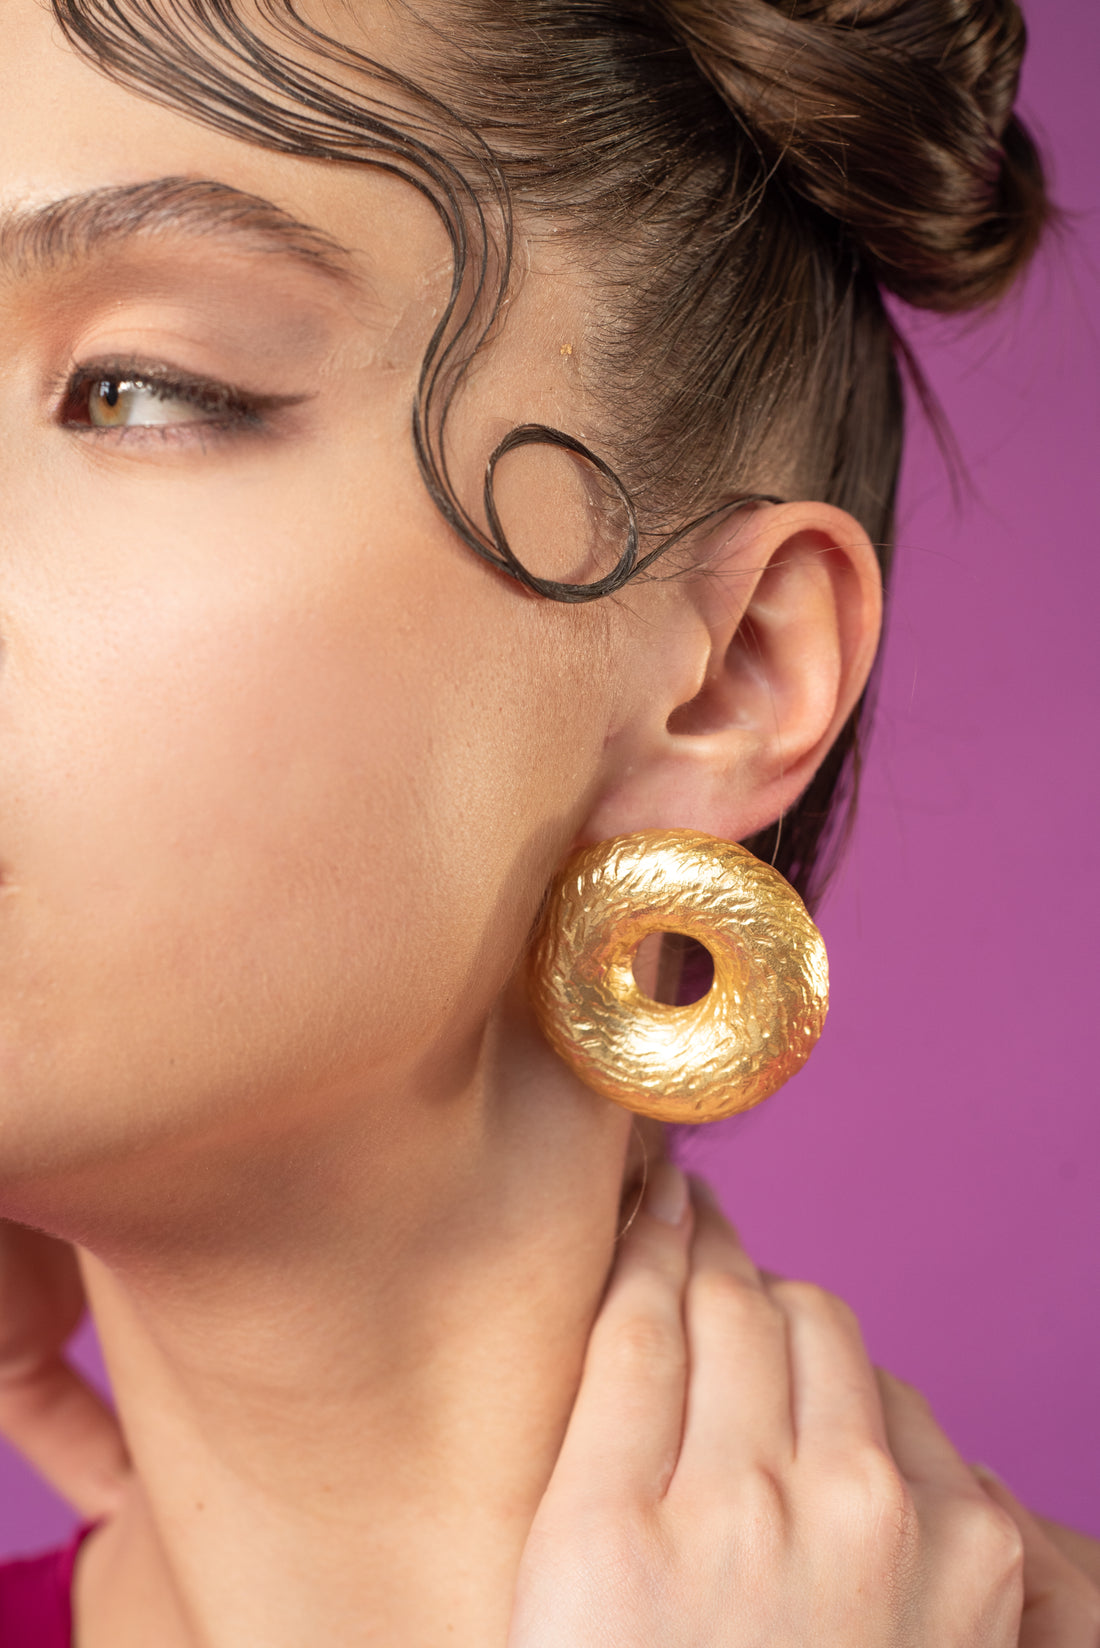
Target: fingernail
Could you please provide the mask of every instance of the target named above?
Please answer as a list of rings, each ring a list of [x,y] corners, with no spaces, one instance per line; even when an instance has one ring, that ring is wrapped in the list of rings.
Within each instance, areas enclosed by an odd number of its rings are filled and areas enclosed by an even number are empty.
[[[651,1173],[646,1193],[646,1211],[657,1220],[671,1226],[677,1226],[682,1222],[688,1207],[688,1186],[683,1172],[671,1162],[663,1161]]]

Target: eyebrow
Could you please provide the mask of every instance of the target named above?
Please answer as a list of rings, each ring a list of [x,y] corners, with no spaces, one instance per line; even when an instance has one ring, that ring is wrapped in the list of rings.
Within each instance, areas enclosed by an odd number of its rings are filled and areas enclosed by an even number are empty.
[[[157,239],[165,235],[230,238],[253,251],[290,258],[344,285],[356,284],[352,252],[324,231],[302,222],[268,200],[214,180],[183,177],[166,177],[133,185],[100,187],[0,215],[0,267],[22,274],[46,271],[86,259],[104,249],[139,238]]]

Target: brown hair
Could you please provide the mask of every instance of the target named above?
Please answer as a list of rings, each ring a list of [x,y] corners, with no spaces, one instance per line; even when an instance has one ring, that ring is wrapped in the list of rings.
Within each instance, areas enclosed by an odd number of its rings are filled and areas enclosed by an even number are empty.
[[[451,235],[455,273],[450,302],[426,353],[412,426],[421,469],[438,507],[471,548],[539,595],[574,602],[612,594],[719,510],[755,497],[815,496],[849,511],[867,529],[888,574],[903,423],[900,364],[908,358],[882,299],[884,290],[922,308],[952,312],[994,302],[1028,261],[1048,212],[1041,166],[1029,136],[1012,112],[1026,31],[1014,0],[443,0],[435,18],[407,15],[432,41],[417,83],[314,28],[287,0],[251,0],[258,28],[229,0],[52,0],[68,38],[111,77],[238,137],[289,153],[366,162],[401,174],[431,200]],[[488,459],[483,521],[456,492],[448,473],[442,431],[465,368],[488,337],[509,284],[513,224],[540,216],[582,239],[601,295],[597,348],[586,386],[607,431],[599,454],[564,432],[533,424],[513,431]],[[515,558],[493,506],[492,472],[503,453],[528,442],[553,442],[593,465],[625,512],[624,548],[614,571],[586,587],[540,579]],[[827,869],[824,850],[855,791],[861,704],[800,801],[781,823],[751,842],[810,897]]]

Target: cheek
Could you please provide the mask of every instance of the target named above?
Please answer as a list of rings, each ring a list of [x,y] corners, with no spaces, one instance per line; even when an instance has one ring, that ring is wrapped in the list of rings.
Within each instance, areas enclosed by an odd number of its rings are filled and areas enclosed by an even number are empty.
[[[407,1064],[484,1013],[513,963],[594,755],[575,723],[579,659],[558,614],[546,616],[438,537],[434,516],[416,517],[372,544],[348,533],[345,519],[307,511],[314,553],[303,556],[303,530],[270,530],[228,510],[200,524],[137,578],[86,579],[76,600],[27,602],[9,648],[3,685],[4,779],[11,805],[0,848],[7,885],[0,907],[7,938],[0,966],[5,1115],[35,1102],[39,1118],[54,1104],[75,1150],[230,1116],[304,1102],[312,1090]]]
[[[394,935],[393,911],[385,907],[386,865],[411,839],[399,809],[416,812],[416,800],[392,782],[394,744],[402,733],[391,703],[362,710],[368,683],[343,669],[336,648],[319,644],[318,626],[223,606],[215,621],[193,623],[187,611],[129,611],[120,602],[94,650],[44,682],[26,682],[35,710],[8,755],[21,800],[2,848],[10,884],[3,906],[11,970],[4,982],[9,1051],[27,1054],[35,1077],[63,1097],[108,1103],[120,1124],[157,1127],[167,1106],[233,1103],[233,1085],[268,1086],[280,1068],[288,1082],[321,1075],[335,1058],[349,995],[375,1005],[393,1040],[400,1036],[399,992],[383,994],[386,975],[373,961]]]

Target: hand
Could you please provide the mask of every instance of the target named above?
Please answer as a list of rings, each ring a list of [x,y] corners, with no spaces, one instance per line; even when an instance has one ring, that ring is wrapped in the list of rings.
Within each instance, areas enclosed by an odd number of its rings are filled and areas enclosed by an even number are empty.
[[[518,1580],[508,1648],[807,1648],[1016,1648],[1022,1626],[1024,1541],[1016,1518],[986,1493],[921,1404],[903,1387],[876,1378],[849,1308],[817,1287],[762,1277],[713,1203],[697,1194],[693,1216],[676,1170],[662,1166],[622,1246],[590,1340],[583,1377],[559,1459],[531,1529]]]
[[[1019,1648],[1100,1648],[1100,1542],[1032,1515],[996,1477],[980,1466],[974,1468],[976,1476],[989,1497],[1012,1517],[1020,1532],[1025,1552],[1025,1596]]]
[[[1024,1554],[1022,1616],[1018,1642],[1019,1648],[1100,1648],[1100,1590],[1095,1581],[1100,1545],[1088,1537],[1037,1518],[985,1467],[973,1466],[973,1475],[991,1500],[1011,1517],[1019,1532]],[[891,1449],[903,1470],[918,1476],[926,1469],[922,1463],[947,1448],[954,1463],[958,1458],[936,1423],[922,1394],[879,1369],[878,1376]]]
[[[73,1247],[23,1226],[0,1220],[0,1431],[85,1518],[98,1519],[116,1510],[129,1469],[124,1442],[114,1415],[64,1358],[63,1349],[84,1314],[84,1293]]]
[[[1095,1588],[1100,1589],[1100,1541],[1048,1518],[1027,1513],[1054,1546],[1075,1566],[1090,1579]],[[980,1474],[985,1468],[976,1467]],[[998,1486],[1003,1487],[995,1477]]]

